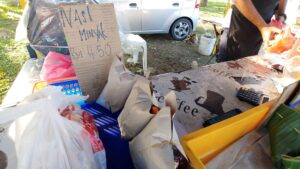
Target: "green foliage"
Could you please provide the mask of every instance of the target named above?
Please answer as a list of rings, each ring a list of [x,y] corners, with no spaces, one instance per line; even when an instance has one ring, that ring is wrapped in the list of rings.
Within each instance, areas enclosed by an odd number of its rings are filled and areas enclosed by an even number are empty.
[[[15,6],[11,6],[7,4],[4,0],[0,0],[0,104],[3,98],[4,97],[15,78],[21,68],[22,64],[24,63],[27,58],[27,53],[26,48],[24,43],[15,43],[14,38],[15,31],[19,18],[21,17],[22,11],[19,7]]]
[[[223,17],[225,13],[227,5],[227,0],[219,1],[221,0],[217,1],[209,0],[207,6],[200,7],[200,12],[202,17]]]

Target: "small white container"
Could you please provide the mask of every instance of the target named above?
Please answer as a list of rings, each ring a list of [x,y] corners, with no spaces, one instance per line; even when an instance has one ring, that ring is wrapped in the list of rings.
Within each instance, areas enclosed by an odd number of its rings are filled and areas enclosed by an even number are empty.
[[[199,46],[198,52],[202,55],[208,56],[211,55],[212,52],[216,41],[216,38],[215,37],[208,34],[205,34],[201,35]]]
[[[198,67],[198,62],[196,61],[192,61],[191,67],[193,68],[191,69],[197,69]]]

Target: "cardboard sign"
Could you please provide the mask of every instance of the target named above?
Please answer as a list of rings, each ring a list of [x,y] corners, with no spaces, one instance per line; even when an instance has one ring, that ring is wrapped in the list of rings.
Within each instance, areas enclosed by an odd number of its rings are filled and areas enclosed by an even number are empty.
[[[89,101],[95,101],[103,89],[106,83],[113,57],[117,55],[121,52],[121,48],[115,12],[113,4],[63,4],[59,6],[59,16],[66,38],[77,77],[84,95],[90,95]]]

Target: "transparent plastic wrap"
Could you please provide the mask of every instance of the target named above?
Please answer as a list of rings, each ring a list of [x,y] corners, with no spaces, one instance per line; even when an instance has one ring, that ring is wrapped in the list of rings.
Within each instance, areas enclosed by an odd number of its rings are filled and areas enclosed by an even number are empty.
[[[128,3],[124,1],[110,0],[28,0],[22,16],[18,25],[15,37],[15,41],[20,41],[27,38],[33,48],[44,56],[45,56],[51,51],[55,51],[64,54],[69,54],[67,43],[64,34],[63,29],[60,23],[57,5],[64,3],[83,3],[94,4],[109,3],[113,3],[115,7],[115,13],[116,13],[119,30],[120,33],[130,33],[131,31],[132,23],[128,21],[132,15],[124,15],[129,12],[130,14],[138,12],[137,8],[134,10],[128,7]]]
[[[45,56],[51,51],[54,51],[65,54],[69,54],[69,51],[67,47],[67,43],[64,34],[63,29],[60,23],[57,5],[64,3],[90,3],[94,4],[103,3],[114,2],[109,0],[32,0],[28,2],[28,10],[22,15],[28,15],[28,23],[22,24],[27,26],[27,36],[30,43],[32,47],[36,50],[40,52]],[[22,21],[26,23],[26,19]]]
[[[63,110],[72,103],[88,99],[84,96],[67,96],[62,93],[60,87],[49,86],[38,92],[27,97],[20,103],[17,106],[4,109],[0,111],[0,124],[2,124],[17,120],[19,125],[15,129],[16,133],[16,137],[12,137],[15,143],[17,158],[18,159],[13,162],[18,164],[18,169],[35,169],[39,168],[58,169],[70,169],[74,168],[87,169],[92,169],[97,168],[101,169],[106,168],[104,163],[99,164],[95,162],[96,157],[94,156],[91,142],[88,131],[81,125],[76,122],[67,119],[61,116],[59,110]]]

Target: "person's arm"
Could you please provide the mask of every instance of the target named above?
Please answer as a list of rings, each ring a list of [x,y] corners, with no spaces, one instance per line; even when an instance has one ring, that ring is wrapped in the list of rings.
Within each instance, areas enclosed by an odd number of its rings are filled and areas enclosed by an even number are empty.
[[[262,28],[267,26],[267,24],[258,12],[253,4],[251,0],[234,0],[234,3],[235,5],[242,14],[252,23],[260,30]]]
[[[259,13],[256,9],[251,0],[234,0],[234,3],[235,5],[242,14],[252,23],[258,28],[262,35],[263,40],[267,43],[269,42],[270,37],[271,33],[275,32],[276,33],[280,33],[281,31],[275,27],[273,27],[267,24]],[[279,0],[282,1],[286,1],[284,0]]]
[[[279,0],[279,7],[277,13],[278,14],[284,14],[285,12],[287,0]]]

